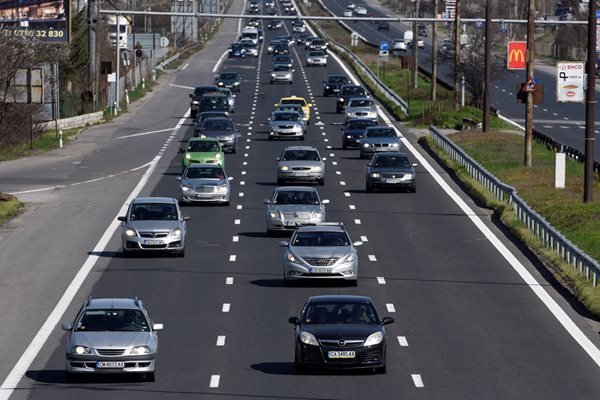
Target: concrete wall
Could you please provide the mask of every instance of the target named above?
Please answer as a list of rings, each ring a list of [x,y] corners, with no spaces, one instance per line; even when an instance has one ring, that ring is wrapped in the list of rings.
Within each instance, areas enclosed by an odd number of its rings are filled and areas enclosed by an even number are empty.
[[[93,124],[104,121],[103,116],[103,112],[101,111],[99,112],[91,113],[73,117],[58,120],[58,129],[68,129],[80,127],[83,127],[89,124]],[[55,125],[54,121],[46,122],[46,129],[54,129]]]

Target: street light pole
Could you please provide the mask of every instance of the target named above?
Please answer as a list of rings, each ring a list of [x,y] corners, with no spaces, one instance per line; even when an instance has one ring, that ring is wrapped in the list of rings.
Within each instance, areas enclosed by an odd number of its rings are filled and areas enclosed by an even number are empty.
[[[594,169],[595,121],[595,108],[596,104],[595,93],[595,64],[597,32],[597,22],[596,11],[597,9],[596,0],[590,0],[589,5],[588,32],[587,78],[586,105],[586,121],[585,144],[584,185],[584,202],[591,202],[593,198]]]
[[[529,0],[529,11],[527,27],[527,47],[526,52],[527,58],[526,87],[533,83],[534,75],[534,62],[535,40],[534,36],[535,28],[535,0]],[[526,104],[525,148],[524,159],[524,166],[528,167],[532,167],[532,153],[533,131],[533,91],[527,91]]]
[[[419,55],[418,38],[418,31],[417,20],[415,19],[413,23],[413,37],[412,42],[414,62],[414,66],[415,72],[413,76],[413,86],[416,90],[418,87],[418,59]],[[419,14],[420,0],[415,0],[415,18],[419,18]]]
[[[460,39],[460,0],[456,0],[455,10],[454,29],[454,45],[455,49],[454,66],[454,109],[457,110],[459,109],[460,101],[460,86],[461,82],[460,73],[460,52],[461,48]]]
[[[432,71],[431,94],[431,101],[436,101],[437,95],[437,23],[432,23],[432,52],[431,56],[432,60]],[[433,0],[433,18],[437,18],[439,10],[438,0]]]
[[[483,103],[483,117],[482,126],[483,132],[489,132],[489,121],[490,117],[489,113],[490,107],[490,101],[491,61],[491,43],[492,39],[491,34],[491,0],[486,0],[485,25],[485,39],[484,62],[484,81],[483,96],[484,94]]]

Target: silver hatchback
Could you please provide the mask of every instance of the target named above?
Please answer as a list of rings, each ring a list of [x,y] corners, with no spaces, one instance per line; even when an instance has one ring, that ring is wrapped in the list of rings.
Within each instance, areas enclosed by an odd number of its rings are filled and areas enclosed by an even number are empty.
[[[355,248],[363,244],[359,241],[353,243],[345,229],[342,223],[324,223],[313,226],[300,226],[294,233],[289,242],[284,241],[278,242],[281,246],[286,248],[283,258],[283,276],[284,282],[312,279],[327,279],[347,281],[355,286],[358,278],[358,255]]]
[[[313,146],[287,146],[283,151],[280,157],[278,157],[277,180],[278,185],[281,185],[288,181],[316,182],[320,185],[324,185],[325,179],[325,165],[317,149]]]
[[[164,197],[138,197],[132,201],[125,216],[119,216],[118,220],[122,222],[122,255],[127,256],[133,252],[172,252],[181,256],[185,255],[186,221],[190,217],[183,217],[177,199]]]
[[[370,126],[365,129],[360,140],[360,158],[369,158],[378,152],[398,152],[401,147],[401,136],[398,136],[394,128],[390,126]]]
[[[158,349],[158,340],[157,331],[163,330],[163,325],[152,321],[142,303],[138,298],[133,299],[121,298],[101,298],[95,299],[89,298],[80,310],[73,323],[64,323],[61,328],[69,332],[66,349],[66,371],[68,380],[73,380],[77,375],[110,373],[115,374],[141,374],[146,380],[155,381],[155,366]]]
[[[308,223],[322,223],[325,219],[325,204],[329,204],[329,200],[321,200],[315,187],[297,186],[277,187],[270,199],[265,199],[264,202],[267,206],[266,213],[266,220],[267,234],[271,235],[276,232],[292,232],[297,226]]]
[[[346,121],[353,118],[370,119],[374,121],[378,121],[378,107],[372,99],[364,97],[365,98],[354,98],[350,99],[346,105],[345,110],[345,117]]]

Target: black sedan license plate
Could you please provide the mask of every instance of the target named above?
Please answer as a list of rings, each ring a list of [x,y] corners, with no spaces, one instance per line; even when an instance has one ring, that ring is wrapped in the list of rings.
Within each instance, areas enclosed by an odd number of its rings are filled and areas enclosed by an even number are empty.
[[[147,245],[160,245],[164,244],[162,240],[144,240],[144,244]]]
[[[355,358],[355,351],[329,351],[328,354],[328,358],[336,359],[343,358]]]
[[[96,368],[124,368],[125,366],[125,362],[123,361],[107,361],[101,362],[103,361],[98,361],[96,364]]]

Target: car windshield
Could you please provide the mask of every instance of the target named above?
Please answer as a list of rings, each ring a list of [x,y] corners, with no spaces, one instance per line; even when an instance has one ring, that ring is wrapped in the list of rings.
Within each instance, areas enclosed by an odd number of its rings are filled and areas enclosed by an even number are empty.
[[[372,100],[368,100],[364,99],[366,100],[351,100],[350,104],[349,102],[349,107],[361,107],[374,108],[375,106]]]
[[[362,121],[352,121],[348,122],[346,129],[351,130],[353,130],[366,129],[367,127],[376,125],[376,123],[372,121],[364,121],[360,120]]]
[[[315,205],[319,205],[319,200],[315,192],[311,191],[293,191],[288,190],[284,191],[278,191],[273,202],[273,204],[283,205],[290,204]]]
[[[209,87],[196,87],[194,91],[194,95],[197,96],[203,95],[205,93],[216,90],[216,86],[215,88]]]
[[[291,70],[291,69],[288,65],[284,64],[278,64],[273,66],[273,71],[284,71],[286,72]]]
[[[368,137],[397,137],[397,136],[393,130],[389,129],[369,129],[365,131],[365,136]]]
[[[193,167],[191,168],[187,168],[185,174],[185,179],[224,179],[225,175],[221,168],[213,167]]]
[[[327,80],[328,83],[347,83],[348,81],[348,79],[346,77],[342,76],[336,76],[334,77],[329,77]]]
[[[134,221],[151,220],[168,220],[172,221],[177,220],[177,209],[174,204],[152,203],[136,203],[132,206],[130,220]]]
[[[218,142],[214,141],[200,141],[197,140],[189,142],[186,150],[189,152],[219,152],[220,148]]]
[[[237,78],[237,74],[235,73],[221,73],[220,78],[220,79],[225,80],[233,80]]]
[[[310,52],[309,55],[311,57],[319,57],[324,55],[324,52],[320,51],[312,51],[314,52]]]
[[[199,118],[202,122],[203,121],[209,118],[216,117],[220,117],[225,116],[227,115],[223,112],[218,111],[212,112],[208,111],[210,112],[203,112],[199,114]]]
[[[286,99],[281,101],[281,104],[297,104],[303,107],[307,106],[306,105],[306,101],[302,99]]]
[[[205,97],[201,98],[201,104],[205,106],[223,106],[227,106],[227,98],[225,97],[216,97],[213,96],[209,97]]]
[[[337,303],[323,303],[309,304],[305,311],[305,324],[378,324],[380,321],[373,305],[368,303]]]
[[[203,125],[203,129],[207,130],[224,131],[232,131],[233,129],[233,124],[229,121],[225,119],[213,120],[208,119],[204,121]]]
[[[301,232],[297,232],[294,237],[291,244],[292,246],[307,247],[311,247],[324,246],[329,247],[350,246],[350,242],[346,233],[341,231],[303,231]]]
[[[362,87],[350,87],[352,88],[348,88],[342,89],[342,94],[347,95],[360,95],[364,94],[364,91]]]
[[[300,121],[301,119],[300,115],[296,112],[284,112],[280,113],[275,113],[273,117],[274,122],[275,121]]]
[[[373,163],[373,167],[391,168],[398,167],[403,168],[410,167],[410,163],[407,157],[401,156],[386,156],[384,157],[376,157]]]
[[[282,161],[296,161],[300,160],[315,161],[320,161],[320,158],[318,152],[314,150],[286,150],[282,158]]]
[[[132,309],[114,309],[94,309],[86,310],[76,324],[75,331],[86,331],[90,332],[97,331],[116,331],[145,332],[150,331],[149,324],[145,316],[141,311]]]

